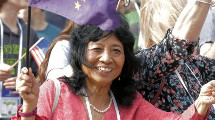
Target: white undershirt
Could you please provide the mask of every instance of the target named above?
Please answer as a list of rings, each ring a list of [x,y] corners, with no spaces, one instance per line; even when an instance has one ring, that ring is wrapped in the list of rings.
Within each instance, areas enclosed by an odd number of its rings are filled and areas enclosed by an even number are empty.
[[[46,79],[52,79],[64,76],[66,74],[63,72],[63,68],[64,68],[68,65],[70,64],[70,44],[68,40],[61,40],[63,41],[58,41],[53,48],[51,52],[47,68],[46,75]],[[71,72],[69,71],[67,70],[67,72]]]

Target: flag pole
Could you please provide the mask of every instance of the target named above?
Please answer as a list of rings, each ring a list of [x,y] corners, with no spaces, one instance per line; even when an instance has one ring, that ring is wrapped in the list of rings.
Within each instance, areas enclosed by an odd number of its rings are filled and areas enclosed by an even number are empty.
[[[27,29],[27,45],[26,50],[27,48],[26,55],[26,67],[29,68],[29,60],[30,62],[29,58],[29,54],[30,42],[30,33],[31,29],[30,31],[31,19],[31,6],[28,6],[28,16]]]
[[[29,50],[29,52],[36,46],[43,40],[44,40],[44,37],[41,37]],[[26,55],[28,53],[24,53],[21,58],[14,63],[11,67],[12,68],[17,65],[19,61],[23,59]]]

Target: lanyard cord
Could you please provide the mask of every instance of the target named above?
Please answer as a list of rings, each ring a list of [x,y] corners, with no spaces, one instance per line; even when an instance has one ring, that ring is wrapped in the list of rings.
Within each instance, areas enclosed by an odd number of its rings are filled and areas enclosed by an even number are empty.
[[[88,111],[89,119],[92,120],[92,115],[90,107],[89,98],[88,100],[87,94],[85,88],[83,89],[85,94],[87,95],[85,96],[84,96],[86,101],[87,111]],[[111,97],[114,103],[115,111],[116,109],[117,120],[120,120],[120,116],[117,104],[114,96],[112,92],[113,91],[110,91]]]
[[[110,94],[113,100],[115,109],[116,110],[117,120],[120,120],[120,116],[119,111],[116,100],[111,90],[110,93]]]
[[[23,39],[23,30],[21,25],[18,19],[17,18],[19,29],[20,27],[20,40],[19,53],[19,59],[17,60],[21,59],[22,55],[22,53],[23,47],[22,49],[23,45],[22,47]],[[21,60],[20,60],[18,65],[17,76],[20,74],[21,68]]]
[[[177,70],[175,70],[175,72],[179,79],[181,83],[185,89],[186,92],[192,101],[193,103],[194,101],[194,100],[190,94],[182,78]]]
[[[18,26],[20,30],[20,37],[19,50],[19,54],[18,59],[20,59],[22,55],[22,51],[23,47],[22,49],[23,45],[22,47],[23,43],[23,30],[21,25],[18,19],[17,20]],[[4,29],[3,24],[1,18],[0,20],[0,24],[1,30],[0,28],[1,32],[1,65],[3,62],[3,53],[4,55],[3,47],[4,47],[3,43],[4,35],[3,37],[4,33]],[[21,61],[18,62],[17,77],[20,73],[21,67]]]
[[[189,66],[185,63],[186,66],[190,71],[195,78],[198,82],[198,83],[202,88],[202,86],[199,80],[195,75]]]
[[[4,32],[3,25],[1,20],[0,18],[0,22],[1,32],[1,65],[3,62],[3,30]]]
[[[87,96],[86,98],[87,95],[87,91],[86,93],[85,87],[83,90],[86,95],[86,96],[84,96],[86,101],[87,111],[88,111],[89,119],[92,120],[92,115],[90,107],[90,104]]]
[[[189,93],[189,92],[182,79],[180,75],[176,69],[175,72],[179,79],[186,91],[186,92],[192,101],[193,103],[194,101],[192,97]],[[189,66],[185,63],[186,66],[190,71],[195,78],[198,82],[198,83],[202,88],[202,86],[199,80],[195,75]],[[215,104],[212,105],[215,110]]]
[[[199,80],[195,75],[189,66],[185,63],[185,64],[187,67],[191,72],[198,82],[198,83],[202,88],[202,86]],[[215,104],[212,105],[215,110]]]

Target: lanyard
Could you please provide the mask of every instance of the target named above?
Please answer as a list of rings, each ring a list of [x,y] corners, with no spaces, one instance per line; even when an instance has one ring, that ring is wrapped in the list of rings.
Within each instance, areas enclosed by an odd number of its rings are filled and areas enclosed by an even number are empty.
[[[175,70],[175,72],[178,77],[180,81],[184,87],[186,91],[190,98],[191,98],[192,102],[194,102],[194,101],[191,95],[190,95],[188,90],[187,87],[186,87],[184,82],[183,81],[183,80],[177,70]],[[186,66],[190,71],[198,82],[198,83],[202,88],[202,86],[199,80],[195,75],[189,66],[185,63]],[[211,105],[214,107],[212,108],[215,108],[215,104]]]
[[[110,93],[110,94],[114,104],[115,110],[116,110],[117,120],[120,120],[120,116],[117,104],[114,96],[111,90]],[[85,96],[86,103],[87,109],[89,115],[89,119],[92,120],[92,115],[91,111],[88,97]],[[85,95],[86,94],[87,96],[87,94],[84,88]]]
[[[17,22],[20,30],[20,36],[19,51],[19,55],[18,60],[21,58],[22,54],[22,49],[23,45],[22,47],[23,43],[23,30],[21,25],[18,19],[17,18]],[[1,18],[0,20],[0,24],[1,30],[0,28],[1,32],[1,65],[3,62],[3,53],[4,55],[3,47],[4,47],[3,43],[4,35],[3,37],[4,33],[4,29],[3,24]],[[21,67],[21,61],[18,62],[17,77],[20,73]]]
[[[195,78],[198,82],[197,82],[202,88],[202,86],[199,80],[195,75],[189,66],[185,63],[186,66],[190,71]]]
[[[190,94],[182,78],[177,70],[175,70],[175,72],[179,79],[184,88],[185,88],[186,92],[192,101],[193,103],[194,101],[194,100]]]

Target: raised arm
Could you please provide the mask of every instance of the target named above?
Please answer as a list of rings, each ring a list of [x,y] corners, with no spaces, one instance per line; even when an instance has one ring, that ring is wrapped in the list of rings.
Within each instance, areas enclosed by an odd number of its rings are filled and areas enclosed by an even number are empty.
[[[28,117],[21,117],[22,120],[33,120],[35,119],[35,115],[26,115],[35,111],[37,105],[39,94],[39,86],[38,82],[35,78],[33,74],[31,69],[23,68],[21,71],[21,75],[17,78],[16,83],[16,89],[18,93],[19,93],[23,100],[23,102],[22,109],[18,110],[21,111],[21,114],[18,115],[24,114]]]
[[[210,105],[215,103],[215,80],[212,80],[212,81],[204,85],[201,89],[200,95],[199,96],[195,103],[190,106],[190,107],[181,114],[179,115],[176,114],[171,112],[166,112],[154,107],[153,105],[143,100],[141,101],[139,109],[137,112],[137,117],[146,119],[167,120],[206,120],[208,116],[209,112],[209,107]],[[152,114],[150,113],[155,113],[156,110],[156,114]],[[147,117],[146,115],[147,113]],[[143,114],[144,113],[146,114]]]
[[[206,3],[201,2],[197,2],[199,3],[197,5],[196,2],[198,0],[187,0],[188,2],[186,6],[181,13],[176,23],[172,33],[175,38],[188,40],[190,41],[194,41],[198,40],[199,35],[202,28],[204,22],[206,18],[210,5],[208,4],[206,4],[209,3],[214,0],[199,0],[201,1],[208,2]]]
[[[196,0],[188,0],[187,4],[181,13],[176,23],[174,28],[167,33],[163,40],[163,41],[158,44],[155,45],[148,49],[142,49],[136,56],[140,58],[141,59],[141,63],[139,73],[141,78],[141,74],[143,74],[144,79],[151,78],[156,79],[161,77],[164,76],[170,72],[174,71],[179,65],[184,63],[182,62],[186,59],[189,52],[188,48],[192,48],[193,47],[191,43],[190,42],[199,40],[198,39],[198,37],[202,27],[207,15],[210,5],[205,3],[199,2],[199,4],[196,4]],[[210,3],[211,0],[206,0],[204,1]]]

